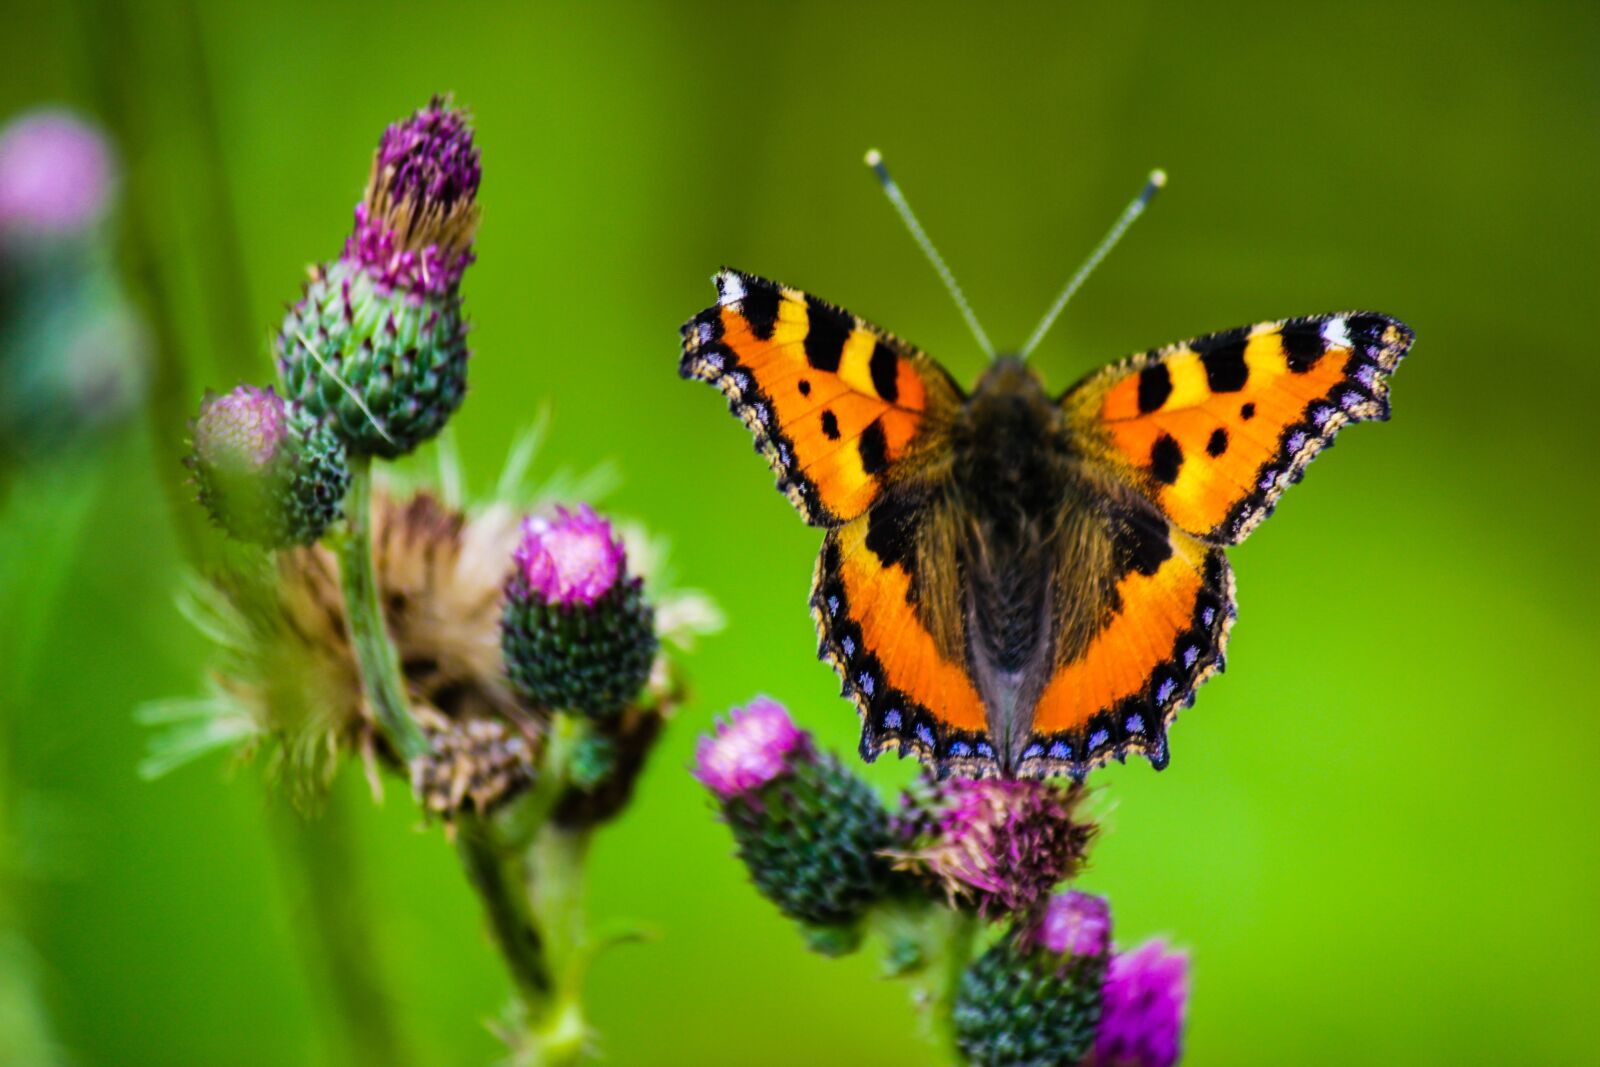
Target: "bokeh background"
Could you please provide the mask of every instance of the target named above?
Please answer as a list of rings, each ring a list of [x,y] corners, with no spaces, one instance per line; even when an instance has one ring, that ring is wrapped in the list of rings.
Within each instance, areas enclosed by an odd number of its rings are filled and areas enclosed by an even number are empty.
[[[254,773],[213,759],[149,784],[135,774],[147,738],[131,714],[143,700],[198,692],[207,649],[173,607],[182,567],[165,494],[183,473],[158,457],[203,388],[269,377],[267,337],[309,262],[337,252],[381,126],[446,88],[475,110],[485,169],[480,260],[465,285],[476,327],[471,396],[454,426],[471,477],[489,484],[514,436],[547,404],[554,416],[548,466],[619,465],[624,481],[603,503],[672,537],[679,576],[715,594],[731,623],[691,659],[696,691],[644,778],[636,806],[595,855],[593,911],[653,923],[660,940],[603,957],[589,996],[607,1063],[923,1064],[903,986],[877,978],[874,958],[820,959],[748,886],[685,763],[715,713],[762,690],[783,699],[826,742],[853,748],[855,720],[815,649],[805,599],[818,533],[798,523],[719,397],[676,376],[678,323],[713,299],[708,275],[724,262],[808,288],[912,339],[970,381],[982,356],[859,160],[880,146],[995,337],[1018,341],[1153,165],[1170,171],[1169,190],[1088,285],[1034,359],[1055,386],[1129,351],[1265,317],[1368,305],[1406,318],[1419,340],[1395,381],[1393,422],[1350,430],[1235,559],[1242,604],[1228,665],[1175,727],[1170,770],[1131,765],[1095,775],[1107,824],[1084,884],[1112,896],[1123,941],[1166,931],[1194,953],[1189,1064],[1590,1064],[1600,1043],[1600,730],[1596,721],[1596,296],[1600,289],[1600,9],[1593,4],[920,5],[109,3],[75,5],[13,5],[6,13],[0,115],[57,100],[116,126],[128,181],[153,218],[153,259],[177,338],[145,416],[106,440],[34,464],[0,506],[0,653],[10,829],[0,1030],[49,1032],[64,1062],[111,1065],[350,1063],[317,958],[301,862],[320,838],[291,834]],[[499,1047],[485,1026],[507,989],[450,847],[395,787],[377,809],[351,772],[329,810],[357,847],[337,854],[334,892],[373,936],[373,961],[412,1064],[483,1064]],[[887,789],[909,776],[892,758],[869,771]]]

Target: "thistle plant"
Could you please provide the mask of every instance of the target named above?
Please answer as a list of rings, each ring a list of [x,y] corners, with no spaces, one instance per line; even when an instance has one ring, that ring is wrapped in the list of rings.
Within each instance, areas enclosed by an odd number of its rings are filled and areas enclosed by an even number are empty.
[[[592,957],[612,942],[590,933],[584,910],[584,871],[591,837],[627,808],[636,778],[686,690],[674,653],[719,621],[704,597],[665,590],[648,537],[620,527],[580,500],[567,507],[524,484],[534,446],[519,447],[493,498],[464,503],[451,451],[441,446],[437,486],[376,475],[373,462],[402,456],[440,435],[465,396],[467,359],[460,283],[473,258],[480,165],[469,117],[445,98],[385,130],[341,257],[319,268],[284,321],[276,342],[277,383],[205,396],[190,427],[189,469],[196,498],[233,545],[185,594],[186,610],[217,646],[207,697],[144,708],[143,719],[160,728],[145,768],[155,774],[219,746],[264,756],[275,780],[309,810],[345,762],[362,764],[377,797],[394,777],[454,842],[512,982],[514,999],[499,1028],[517,1064],[578,1063],[593,1043],[583,1008],[582,980]]]
[[[885,973],[914,983],[914,998],[938,1051],[950,1062],[995,1067],[1169,1067],[1179,1060],[1187,992],[1187,959],[1157,940],[1120,954],[1113,947],[1111,909],[1105,899],[1061,886],[1080,872],[1097,828],[1081,813],[1087,789],[1080,783],[922,778],[903,793],[893,810],[843,761],[820,749],[777,702],[760,697],[701,740],[693,773],[707,787],[756,889],[799,925],[813,949],[832,955],[855,951],[871,935],[883,945]]]

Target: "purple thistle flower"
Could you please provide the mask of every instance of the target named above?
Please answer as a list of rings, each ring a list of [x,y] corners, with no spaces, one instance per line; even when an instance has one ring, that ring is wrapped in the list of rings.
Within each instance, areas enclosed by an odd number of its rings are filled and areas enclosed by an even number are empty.
[[[270,386],[265,389],[242,385],[222,396],[207,395],[203,401],[193,432],[194,451],[199,461],[211,467],[237,470],[264,467],[275,459],[286,436],[285,403]]]
[[[101,218],[109,201],[114,169],[110,150],[100,130],[65,109],[45,109],[23,115],[0,131],[0,230],[15,230],[44,235],[66,236],[83,231]]]
[[[397,201],[415,197],[446,211],[460,200],[469,200],[475,196],[481,179],[481,166],[467,117],[444,97],[434,96],[428,105],[407,119],[387,127],[381,139],[377,157],[378,170],[389,175],[390,194]]]
[[[548,603],[591,605],[612,589],[625,568],[626,558],[623,546],[608,521],[600,517],[586,504],[580,504],[575,512],[559,507],[555,519],[531,516],[523,520],[520,539],[512,557],[529,591]]]
[[[1110,945],[1111,919],[1109,905],[1104,898],[1076,891],[1066,891],[1051,898],[1033,936],[1039,946],[1060,956],[1098,956],[1108,952]]]
[[[1102,1012],[1093,1052],[1084,1062],[1084,1067],[1172,1067],[1180,1058],[1188,989],[1188,958],[1185,953],[1169,949],[1165,941],[1157,937],[1131,951],[1113,955],[1102,990]]]
[[[463,272],[475,260],[471,248],[478,218],[476,195],[481,178],[480,158],[466,114],[454,108],[446,98],[435,96],[425,108],[386,129],[376,152],[365,198],[356,208],[354,229],[345,246],[343,259],[361,267],[382,287],[419,296],[446,294],[458,286]]]
[[[724,802],[760,788],[785,772],[791,754],[808,739],[794,723],[783,706],[770,698],[759,696],[744,709],[732,708],[727,722],[717,722],[714,736],[703,736],[697,744],[694,776]]]
[[[628,576],[625,549],[609,524],[585,504],[572,511],[558,508],[554,517],[529,517],[523,521],[507,584],[502,621],[502,654],[510,677],[524,697],[547,709],[579,712],[597,720],[610,718],[636,697],[647,680],[658,649],[653,607],[645,596],[641,578]]]
[[[949,779],[906,797],[907,812],[900,818],[900,835],[911,840],[909,850],[895,854],[901,866],[933,876],[952,900],[965,899],[986,919],[1027,910],[1076,871],[1094,828],[1073,818],[1083,791],[1079,785],[1065,788],[1047,781]]]

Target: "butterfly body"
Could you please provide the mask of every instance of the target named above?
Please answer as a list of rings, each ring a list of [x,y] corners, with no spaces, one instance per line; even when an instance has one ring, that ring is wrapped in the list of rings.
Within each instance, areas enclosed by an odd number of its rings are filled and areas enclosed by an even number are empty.
[[[1343,423],[1387,415],[1385,378],[1411,341],[1408,329],[1382,316],[1354,314],[1262,324],[1135,356],[1089,377],[1057,397],[1020,358],[996,358],[968,394],[918,350],[836,307],[754,276],[726,270],[717,277],[720,302],[685,325],[682,373],[718,384],[778,474],[779,484],[809,522],[827,528],[810,598],[824,658],[835,667],[862,717],[862,754],[869,759],[890,748],[964,775],[1081,775],[1104,761],[1139,751],[1159,768],[1168,760],[1167,726],[1203,680],[1218,669],[1233,616],[1233,580],[1222,547],[1242,539]]]

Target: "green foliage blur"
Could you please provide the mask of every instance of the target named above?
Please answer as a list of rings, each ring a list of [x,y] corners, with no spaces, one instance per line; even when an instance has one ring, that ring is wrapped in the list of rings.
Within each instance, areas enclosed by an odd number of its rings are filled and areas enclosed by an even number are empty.
[[[852,751],[856,721],[816,648],[805,599],[819,533],[798,522],[718,396],[677,378],[677,325],[715,297],[707,278],[724,262],[810,289],[916,342],[969,381],[983,357],[860,161],[880,147],[993,335],[1017,343],[1154,165],[1171,185],[1080,295],[1034,359],[1054,387],[1129,351],[1263,318],[1368,306],[1408,320],[1419,340],[1395,379],[1393,422],[1351,429],[1234,559],[1241,607],[1228,664],[1174,728],[1172,767],[1159,775],[1139,761],[1095,775],[1105,826],[1082,884],[1111,897],[1122,943],[1165,931],[1194,954],[1188,1064],[1591,1064],[1600,1044],[1600,786],[1596,688],[1595,296],[1600,290],[1600,10],[1592,3],[1201,5],[286,3],[199,5],[192,38],[179,1],[12,6],[6,15],[0,117],[45,101],[126,107],[138,131],[124,165],[156,193],[159,248],[182,344],[175,388],[188,412],[204,388],[269,379],[268,336],[310,262],[337,254],[381,127],[446,89],[475,111],[485,170],[479,262],[464,284],[475,326],[471,392],[454,428],[471,478],[490,486],[514,434],[549,404],[555,417],[547,465],[619,464],[625,481],[603,505],[672,537],[680,580],[712,591],[731,621],[690,660],[696,695],[672,727],[622,825],[600,838],[591,894],[597,920],[642,919],[659,938],[606,955],[592,976],[590,1003],[609,1064],[917,1064],[929,1061],[901,985],[879,979],[872,954],[824,960],[750,888],[686,763],[716,713],[761,691],[782,699],[826,742]],[[182,568],[166,492],[185,472],[155,459],[184,426],[146,419],[100,449],[24,473],[0,508],[0,777],[29,838],[0,917],[26,934],[0,993],[0,1029],[30,1018],[77,1065],[361,1063],[341,1042],[298,860],[318,839],[295,835],[255,773],[212,759],[149,784],[136,777],[146,735],[131,713],[143,700],[199,692],[207,648],[173,607]],[[484,1065],[500,1050],[486,1023],[506,1001],[506,981],[444,834],[423,826],[398,781],[376,808],[352,766],[329,809],[358,843],[328,893],[371,931],[370,957],[410,1064]],[[195,115],[210,99],[248,287],[231,344],[215,215],[200,187],[205,148]],[[911,773],[891,758],[867,772],[887,789]],[[109,51],[103,18],[124,20]]]

